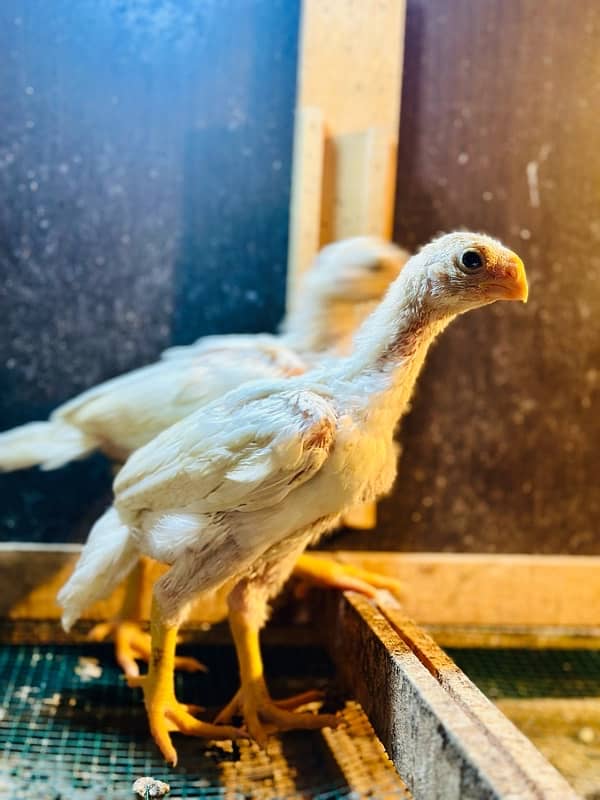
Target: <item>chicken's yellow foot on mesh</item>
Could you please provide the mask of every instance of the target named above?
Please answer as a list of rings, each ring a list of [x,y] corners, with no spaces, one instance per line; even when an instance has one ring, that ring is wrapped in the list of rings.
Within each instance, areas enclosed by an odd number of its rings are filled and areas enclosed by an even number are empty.
[[[387,590],[397,599],[401,600],[404,592],[402,583],[397,579],[353,565],[340,563],[329,557],[305,551],[300,557],[296,563],[293,574],[305,582],[315,585],[342,590],[352,590],[371,598],[376,597],[378,591],[383,589]]]
[[[173,745],[170,734],[174,732],[217,740],[226,740],[246,737],[246,733],[236,727],[206,723],[195,718],[192,713],[200,711],[200,707],[183,704],[176,700],[174,688],[175,651],[177,636],[177,627],[163,624],[157,606],[153,602],[151,616],[152,645],[148,675],[128,678],[129,686],[140,686],[143,690],[146,709],[151,733],[166,761],[175,767],[177,760],[177,753]]]
[[[273,705],[282,710],[295,710],[307,704],[325,699],[323,690],[308,690],[308,691],[280,700],[272,700]],[[231,722],[235,716],[243,714],[243,695],[240,688],[236,693],[230,702],[221,710],[216,719],[219,724]]]
[[[265,748],[269,732],[276,730],[282,731],[296,729],[317,729],[337,726],[341,720],[334,714],[315,714],[311,712],[297,712],[289,710],[323,697],[320,691],[309,691],[286,700],[274,701],[270,696],[264,679],[258,627],[249,620],[247,614],[230,607],[229,619],[238,657],[240,671],[241,687],[233,699],[217,717],[215,722],[219,724],[228,720],[241,710],[249,735],[261,746]]]

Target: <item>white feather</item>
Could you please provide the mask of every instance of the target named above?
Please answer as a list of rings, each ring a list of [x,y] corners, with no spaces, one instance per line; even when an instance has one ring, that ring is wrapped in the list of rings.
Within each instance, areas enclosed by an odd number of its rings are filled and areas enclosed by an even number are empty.
[[[43,470],[51,470],[62,466],[73,460],[82,458],[95,449],[97,443],[82,430],[58,420],[53,420],[46,422],[32,422],[0,434],[0,472],[28,468],[39,464]]]
[[[73,573],[60,591],[57,598],[59,603],[65,610],[62,617],[63,627],[68,630],[87,607],[111,593],[133,568],[140,557],[128,527],[122,522],[115,507],[110,507],[96,522],[92,529]]]

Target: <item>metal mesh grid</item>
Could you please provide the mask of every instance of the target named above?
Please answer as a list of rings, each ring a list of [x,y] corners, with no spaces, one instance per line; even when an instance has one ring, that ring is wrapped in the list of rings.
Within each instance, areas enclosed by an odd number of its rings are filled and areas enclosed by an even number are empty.
[[[451,649],[447,651],[461,668],[498,706],[564,776],[585,800],[600,800],[600,650]]]
[[[356,702],[342,702],[344,722],[337,731],[291,732],[271,739],[266,753],[250,742],[215,744],[185,737],[176,737],[180,761],[175,771],[166,767],[149,736],[139,689],[134,696],[125,684],[107,646],[23,646],[0,647],[1,711],[0,799],[75,800],[82,798],[132,798],[131,785],[135,779],[145,775],[167,781],[171,787],[170,798],[306,798],[410,798],[408,793]],[[209,676],[178,675],[177,692],[180,699],[216,707],[226,699],[235,685],[235,663],[230,648],[211,648],[202,652],[210,668]],[[273,684],[273,696],[294,693],[314,684],[324,686],[330,681],[331,669],[324,656],[310,649],[285,655],[278,647],[269,659],[273,674],[286,674],[284,667],[294,665],[287,678]],[[304,674],[297,674],[300,662]]]
[[[516,698],[546,697],[567,698],[600,696],[600,650],[464,649],[447,649],[448,653],[462,670],[491,698],[511,697]]]

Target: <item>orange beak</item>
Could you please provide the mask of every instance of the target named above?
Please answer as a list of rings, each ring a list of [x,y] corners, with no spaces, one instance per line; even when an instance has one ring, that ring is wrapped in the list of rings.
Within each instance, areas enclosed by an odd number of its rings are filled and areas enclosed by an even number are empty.
[[[490,288],[495,289],[502,289],[502,295],[503,299],[527,302],[528,296],[528,286],[525,268],[523,262],[517,255],[513,253],[511,258],[498,265],[489,273],[490,281]]]
[[[524,264],[522,260],[516,255],[514,255],[514,269],[515,273],[514,278],[514,294],[513,299],[526,303],[528,299],[528,284]]]

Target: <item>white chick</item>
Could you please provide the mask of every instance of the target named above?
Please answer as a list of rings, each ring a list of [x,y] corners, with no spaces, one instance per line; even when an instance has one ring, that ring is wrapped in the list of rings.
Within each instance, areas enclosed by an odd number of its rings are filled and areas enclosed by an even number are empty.
[[[345,352],[357,327],[384,293],[409,257],[405,250],[375,237],[356,237],[325,246],[308,272],[293,311],[284,319],[281,335],[260,334],[208,336],[191,345],[167,350],[160,361],[98,385],[55,409],[48,422],[34,422],[0,435],[0,470],[17,469],[40,464],[43,469],[53,469],[98,449],[121,464],[129,455],[175,422],[248,381],[264,378],[283,378],[301,373],[328,354]],[[139,674],[136,660],[149,657],[150,642],[138,623],[143,614],[144,561],[140,563],[126,586],[125,602],[118,619],[96,626],[89,634],[95,641],[114,635],[116,659],[127,675]],[[399,582],[306,553],[297,569],[303,579],[340,588],[352,588],[370,596],[380,587],[399,593]],[[202,668],[195,659],[177,659],[177,668],[192,670]]]
[[[352,356],[288,381],[264,381],[241,387],[170,428],[131,457],[115,481],[115,504],[93,528],[76,571],[59,595],[67,629],[87,604],[108,591],[142,552],[172,566],[154,586],[151,625],[153,652],[147,677],[141,678],[151,731],[167,762],[177,762],[170,731],[214,738],[243,735],[237,729],[198,721],[176,700],[172,672],[176,633],[193,598],[228,584],[232,587],[228,595],[229,619],[239,661],[241,690],[220,721],[225,721],[239,703],[249,735],[264,744],[267,725],[280,729],[321,727],[336,722],[332,716],[295,712],[271,700],[264,677],[258,635],[267,617],[269,599],[277,593],[304,549],[334,527],[345,509],[388,493],[397,474],[393,431],[406,408],[430,344],[456,315],[497,300],[527,300],[527,283],[521,259],[492,238],[471,233],[453,233],[430,243],[407,263],[381,304],[361,328]]]

